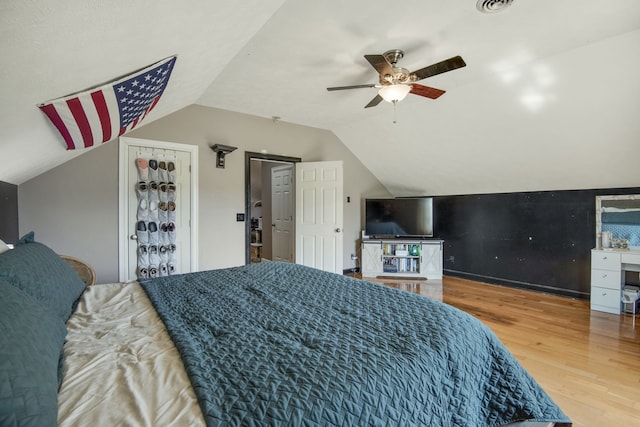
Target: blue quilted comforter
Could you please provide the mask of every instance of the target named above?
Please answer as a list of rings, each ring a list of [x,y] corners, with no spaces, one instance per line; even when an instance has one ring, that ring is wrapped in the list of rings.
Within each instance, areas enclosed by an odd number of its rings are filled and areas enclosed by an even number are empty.
[[[253,265],[152,279],[143,286],[164,322],[181,355],[208,425],[329,425],[354,426],[358,425],[497,426],[520,420],[571,422],[527,373],[491,331],[476,319],[448,305],[414,294],[294,264],[268,262]]]

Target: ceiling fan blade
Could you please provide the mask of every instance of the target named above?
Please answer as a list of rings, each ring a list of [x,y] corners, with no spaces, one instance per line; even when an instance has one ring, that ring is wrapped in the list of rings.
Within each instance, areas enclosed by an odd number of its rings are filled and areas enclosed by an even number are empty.
[[[344,90],[362,88],[371,88],[377,86],[374,84],[363,84],[361,85],[342,86],[338,87],[328,87],[327,90],[328,91]]]
[[[460,68],[467,66],[463,59],[459,55],[451,58],[415,71],[411,74],[417,78],[414,81],[420,80],[439,74],[454,70]]]
[[[436,99],[445,93],[446,91],[414,83],[410,92],[410,93],[422,96],[428,98],[432,99]]]
[[[380,95],[376,95],[364,108],[368,108],[376,106],[382,101],[383,101],[383,99]]]
[[[383,55],[364,55],[365,59],[373,66],[380,75],[382,77],[389,75],[393,76],[395,74],[390,63],[386,59]]]

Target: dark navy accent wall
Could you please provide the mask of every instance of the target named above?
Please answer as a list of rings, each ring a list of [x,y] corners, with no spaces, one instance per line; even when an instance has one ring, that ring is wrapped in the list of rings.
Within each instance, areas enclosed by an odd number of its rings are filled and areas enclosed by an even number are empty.
[[[17,186],[12,184],[7,183],[0,181],[0,239],[7,243],[16,243],[19,237],[18,236],[19,231],[18,226],[18,205]]]
[[[588,298],[590,291],[590,251],[595,245],[595,196],[617,194],[640,194],[640,188],[621,189],[554,191],[448,196],[438,196],[434,198],[434,228],[436,237],[444,240],[444,274],[497,284],[531,289],[580,298]]]

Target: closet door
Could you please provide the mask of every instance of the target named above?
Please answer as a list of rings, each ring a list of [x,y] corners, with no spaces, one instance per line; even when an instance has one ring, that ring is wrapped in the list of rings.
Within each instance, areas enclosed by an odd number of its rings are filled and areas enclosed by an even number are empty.
[[[121,209],[120,228],[121,232],[120,281],[160,277],[197,270],[197,261],[195,234],[192,224],[198,224],[194,219],[197,193],[193,188],[194,151],[197,154],[197,147],[156,141],[121,138],[120,193]]]

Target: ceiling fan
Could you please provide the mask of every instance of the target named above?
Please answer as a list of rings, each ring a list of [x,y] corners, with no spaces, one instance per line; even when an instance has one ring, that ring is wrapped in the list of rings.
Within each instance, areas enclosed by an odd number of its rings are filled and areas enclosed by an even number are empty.
[[[381,55],[364,55],[365,59],[373,66],[379,74],[379,83],[334,87],[326,88],[329,91],[376,87],[380,89],[377,95],[364,108],[374,107],[384,100],[395,104],[403,99],[410,93],[433,99],[440,97],[446,91],[414,83],[420,80],[466,66],[465,62],[459,55],[409,73],[407,69],[396,66],[398,61],[404,57],[404,51],[397,49],[386,51]]]

